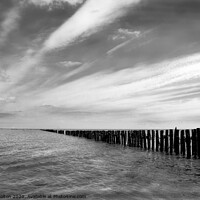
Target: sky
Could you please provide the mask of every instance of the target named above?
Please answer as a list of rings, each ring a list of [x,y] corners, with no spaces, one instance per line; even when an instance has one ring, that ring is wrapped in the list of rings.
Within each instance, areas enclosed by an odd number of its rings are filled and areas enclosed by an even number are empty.
[[[194,0],[63,0],[0,0],[0,127],[5,128],[73,128],[132,129],[193,128],[200,127],[200,0]]]

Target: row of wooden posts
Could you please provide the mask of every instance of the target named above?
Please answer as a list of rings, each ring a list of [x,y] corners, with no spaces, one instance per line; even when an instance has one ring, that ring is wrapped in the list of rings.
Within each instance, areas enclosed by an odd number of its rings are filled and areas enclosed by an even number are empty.
[[[176,129],[160,130],[62,130],[46,129],[43,131],[57,132],[55,133],[62,134],[72,136],[83,137],[89,139],[94,139],[95,141],[99,141],[106,142],[110,144],[117,144],[125,146],[143,148],[141,149],[156,151],[164,152],[168,154],[180,155],[187,158],[196,158],[200,159],[200,128],[194,129],[181,130],[174,128]]]

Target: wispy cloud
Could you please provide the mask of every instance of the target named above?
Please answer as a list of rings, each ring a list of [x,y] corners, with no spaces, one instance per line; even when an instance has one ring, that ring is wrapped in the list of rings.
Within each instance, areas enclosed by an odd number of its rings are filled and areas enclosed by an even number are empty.
[[[83,63],[75,61],[74,61],[65,61],[58,63],[58,65],[68,68],[75,67],[75,66],[79,66]]]
[[[11,8],[5,15],[4,19],[0,25],[0,46],[4,44],[6,41],[9,34],[16,29],[18,25],[18,21],[20,18],[20,12],[18,7],[13,7],[15,8]]]
[[[139,31],[135,31],[127,29],[121,29],[123,28],[118,29],[118,30],[116,34],[112,36],[112,40],[116,41],[115,40],[125,39],[132,37],[130,38],[136,37],[136,38],[140,36],[141,32]]]
[[[125,0],[121,1],[111,0],[103,0],[99,1],[93,0],[88,0],[75,14],[53,33],[50,36],[46,41],[44,45],[44,50],[46,51],[58,48],[64,47],[72,43],[80,37],[87,37],[92,34],[96,32],[103,27],[113,22],[117,18],[122,16],[126,13],[129,6],[133,4],[136,4],[140,2],[140,0]]]
[[[80,4],[84,2],[84,0],[24,0],[26,1],[22,0],[22,3],[26,3],[33,4],[37,6],[43,7],[46,6],[50,6],[52,9],[55,5],[56,6],[62,5],[62,3],[69,3],[71,5],[75,5]]]
[[[200,77],[200,70],[198,66],[200,62],[200,54],[196,54],[185,58],[178,58],[160,63],[147,66],[145,65],[139,65],[134,68],[121,70],[118,72],[113,73],[106,71],[81,78],[72,82],[56,88],[47,92],[40,96],[38,104],[42,105],[43,104],[55,105],[59,107],[73,108],[77,108],[83,111],[94,112],[105,112],[107,111],[114,112],[122,110],[129,110],[129,114],[132,113],[131,115],[137,114],[137,120],[144,120],[145,116],[151,117],[151,119],[159,120],[169,120],[170,115],[174,120],[179,119],[180,120],[184,111],[184,106],[191,110],[187,111],[191,116],[196,107],[200,102],[200,100],[191,98],[189,102],[176,100],[172,104],[164,100],[177,95],[173,90],[175,89],[179,89],[178,83],[185,81],[190,85],[190,81]],[[168,88],[172,87],[168,94],[161,92]],[[181,100],[185,98],[183,93]]]
[[[16,98],[16,97],[11,96],[9,97],[3,97],[5,98],[0,97],[0,102],[3,103],[11,103],[15,102]]]
[[[5,82],[9,80],[9,77],[6,71],[7,70],[4,70],[0,69],[0,82]]]
[[[43,45],[41,45],[41,49],[34,55],[27,53],[21,60],[17,65],[19,70],[17,72],[13,67],[8,73],[12,78],[13,85],[22,79],[25,75],[34,65],[38,65],[43,58],[46,53],[46,51],[53,50],[57,48],[65,47],[75,41],[78,37],[83,36],[88,36],[94,33],[106,25],[113,22],[117,18],[124,15],[127,11],[128,7],[133,4],[133,5],[141,1],[139,0],[123,0],[125,1],[107,0],[100,1],[92,0],[88,0],[76,13],[55,31],[52,33]],[[14,20],[8,21],[10,25],[16,21],[17,17],[12,17]],[[45,1],[42,3],[49,3],[53,1]],[[13,16],[18,16],[17,14]]]
[[[130,43],[133,39],[130,39],[126,41],[121,43],[121,44],[118,45],[114,47],[107,52],[108,55],[110,55],[119,49],[125,46]]]
[[[129,44],[136,39],[141,39],[145,37],[148,33],[152,32],[153,29],[148,30],[142,33],[140,32],[142,31],[132,31],[128,29],[118,29],[117,34],[116,34],[112,36],[112,40],[117,40],[121,39],[125,40],[125,41],[117,45],[108,51],[107,52],[108,55],[110,55],[114,53],[116,51],[124,47]],[[147,42],[141,41],[140,46],[144,45],[149,42]]]

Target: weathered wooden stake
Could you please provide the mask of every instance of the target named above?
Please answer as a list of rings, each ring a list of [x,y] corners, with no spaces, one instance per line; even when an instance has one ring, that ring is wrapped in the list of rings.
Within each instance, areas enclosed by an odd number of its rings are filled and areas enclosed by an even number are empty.
[[[148,150],[150,150],[150,138],[151,140],[150,134],[150,130],[147,130],[147,134],[148,146]]]
[[[175,129],[175,134],[174,132],[175,136],[175,142],[174,140],[175,144],[174,142],[175,150],[175,154],[178,155],[179,155],[179,130],[177,129]]]
[[[137,146],[137,142],[136,131],[134,131],[133,134],[133,146],[136,147]]]
[[[168,155],[168,148],[169,150],[168,143],[168,130],[165,130],[165,151]]]
[[[163,147],[164,141],[163,132],[165,131],[161,130],[160,131],[160,151],[163,152]]]
[[[139,131],[137,131],[137,135],[138,141],[137,147],[140,147],[140,135]]]
[[[188,159],[191,158],[191,147],[190,142],[191,138],[190,137],[190,130],[186,130],[186,138],[187,152],[187,157]]]
[[[199,160],[200,158],[200,128],[197,128],[197,153]]]
[[[173,143],[174,145],[173,138],[173,129],[170,129],[170,153],[172,156],[173,152]]]
[[[120,131],[117,131],[117,144],[120,144]]]
[[[185,141],[184,130],[181,130],[181,153],[184,157],[185,155]]]
[[[192,132],[192,155],[195,159],[197,156],[197,144],[196,146],[197,142],[197,138],[196,129],[193,129]]]
[[[160,131],[156,130],[156,151],[160,150],[159,149],[159,132]]]
[[[143,148],[143,137],[142,130],[139,131],[140,137],[140,148]]]
[[[155,132],[156,131],[152,130],[152,151],[154,151],[154,144]]]
[[[127,140],[127,131],[124,131],[124,148],[126,146]]]
[[[142,131],[144,143],[144,148],[146,151],[146,134],[145,130]]]

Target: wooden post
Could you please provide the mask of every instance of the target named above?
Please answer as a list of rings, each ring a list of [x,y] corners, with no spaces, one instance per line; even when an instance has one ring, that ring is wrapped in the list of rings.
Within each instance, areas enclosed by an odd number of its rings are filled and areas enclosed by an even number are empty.
[[[109,143],[109,131],[106,131],[106,143]]]
[[[127,130],[125,130],[124,135],[125,133],[124,137],[125,135],[125,141],[124,146],[127,146]]]
[[[104,131],[102,131],[101,134],[101,141],[104,142]]]
[[[99,136],[97,138],[99,142],[100,140],[100,130],[98,130],[97,132],[97,136]]]
[[[117,144],[117,138],[118,134],[117,130],[115,130],[115,144]]]
[[[109,131],[109,144],[113,143],[112,142],[112,133],[113,132]]]
[[[184,157],[185,155],[185,141],[184,130],[181,130],[181,153]]]
[[[75,136],[75,131],[73,129],[72,134],[72,136]]]
[[[137,142],[138,144],[137,139],[138,141],[137,135],[137,131],[134,131],[134,135],[135,143],[135,147],[137,147]]]
[[[123,131],[121,129],[121,145],[123,145]]]
[[[106,142],[106,131],[103,131],[103,142]]]
[[[197,128],[197,153],[199,160],[200,158],[200,128]]]
[[[102,130],[100,130],[99,133],[99,140],[102,141]]]
[[[137,131],[138,137],[138,147],[140,147],[141,139],[140,131],[139,130]]]
[[[121,146],[121,130],[119,130],[119,143]]]
[[[119,132],[119,143],[121,146],[122,142],[121,144],[122,141],[121,130]]]
[[[187,129],[186,132],[186,138],[187,152],[187,157],[188,159],[191,158],[191,150],[190,139],[191,141],[190,134],[190,130]]]
[[[142,130],[139,131],[140,137],[140,148],[143,148],[143,138],[144,140]]]
[[[134,137],[135,141],[135,147],[137,147],[137,131],[134,131],[134,133],[135,139]]]
[[[86,138],[86,133],[84,129],[83,132],[83,137]]]
[[[97,137],[97,141],[99,141],[99,130],[97,130],[96,133]]]
[[[127,136],[127,130],[125,130],[125,141],[124,146],[127,146],[127,142],[128,136],[127,138],[128,134]]]
[[[128,130],[127,133],[127,146],[130,146],[130,130]]]
[[[160,150],[159,149],[159,132],[160,131],[156,130],[156,151]]]
[[[179,153],[179,131],[176,127],[175,129],[174,134],[174,151],[177,156]]]
[[[136,134],[134,129],[132,132],[132,146],[135,147],[136,147],[136,139],[135,134]]]
[[[138,142],[137,131],[135,131],[135,147],[137,147]]]
[[[152,130],[152,151],[154,151],[154,144],[155,132],[156,131]]]
[[[109,144],[112,144],[112,140],[113,136],[111,129],[109,132],[110,136],[110,140]]]
[[[176,132],[177,129],[175,127],[174,134],[174,152],[176,156],[177,154],[177,130]]]
[[[129,134],[129,146],[132,147],[132,131],[130,129]]]
[[[197,138],[196,129],[193,129],[192,132],[192,155],[195,159],[197,156],[197,144],[196,146],[197,142]]]
[[[111,131],[108,131],[108,143],[111,144]]]
[[[113,144],[116,144],[116,130],[113,130]]]
[[[172,156],[173,152],[173,143],[174,145],[173,138],[173,129],[170,129],[170,153]]]
[[[168,155],[168,147],[169,149],[168,144],[168,130],[165,130],[165,151]]]
[[[115,144],[118,144],[118,132],[119,131],[115,130]]]
[[[133,141],[132,136],[132,130],[130,130],[130,146],[131,148],[133,146],[133,142],[132,144]]]
[[[104,134],[104,142],[107,143],[107,129]]]
[[[134,137],[134,132],[135,131],[131,130],[131,147],[135,146],[134,145],[134,140],[133,135]]]
[[[115,132],[116,131],[112,130],[112,143],[115,144]]]
[[[165,131],[161,130],[160,131],[160,151],[163,152],[163,146],[164,142],[163,139],[164,141],[163,132]]]
[[[147,134],[148,146],[148,150],[150,150],[150,138],[151,140],[150,134],[150,130],[147,130]]]
[[[137,132],[137,147],[140,147],[140,135],[138,129]]]
[[[124,143],[123,144],[125,148],[126,145],[126,130],[124,130]]]
[[[97,141],[97,135],[96,131],[92,131],[92,132],[94,136],[94,140]]]
[[[120,131],[117,131],[117,144],[120,144]]]
[[[145,130],[141,131],[143,132],[143,136],[144,144],[144,148],[146,151],[146,131]]]

